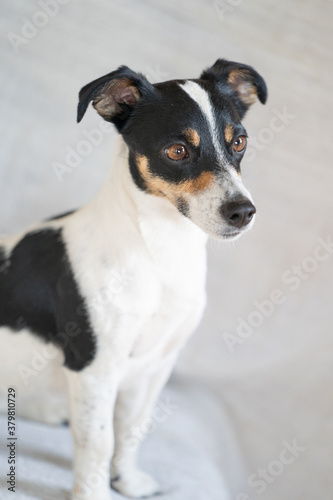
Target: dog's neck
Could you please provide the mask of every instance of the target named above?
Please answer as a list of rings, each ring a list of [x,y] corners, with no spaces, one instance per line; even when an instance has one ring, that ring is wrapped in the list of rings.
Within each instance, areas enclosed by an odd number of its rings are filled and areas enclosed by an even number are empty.
[[[185,250],[193,245],[201,247],[205,245],[207,238],[206,234],[178,211],[167,199],[146,193],[137,187],[130,172],[128,157],[128,147],[120,134],[115,141],[110,174],[102,190],[90,206],[105,221],[105,231],[109,220],[115,221],[117,217],[126,224],[126,220],[138,229],[147,246],[155,254],[156,247],[172,246],[177,245]]]

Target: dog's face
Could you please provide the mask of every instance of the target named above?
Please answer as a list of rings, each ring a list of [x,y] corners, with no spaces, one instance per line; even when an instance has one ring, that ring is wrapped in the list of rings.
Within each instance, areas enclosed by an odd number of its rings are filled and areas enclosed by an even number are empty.
[[[240,121],[249,107],[257,98],[264,103],[267,96],[266,85],[260,75],[249,66],[218,60],[213,67],[207,70],[196,80],[169,81],[152,85],[143,76],[123,67],[89,84],[81,90],[78,112],[78,122],[82,119],[90,100],[103,118],[114,123],[123,136],[129,148],[129,160],[132,176],[139,188],[153,195],[166,198],[182,213],[212,237],[231,239],[238,236],[253,224],[255,211],[250,195],[243,185],[240,176],[240,163],[246,149],[246,132]]]

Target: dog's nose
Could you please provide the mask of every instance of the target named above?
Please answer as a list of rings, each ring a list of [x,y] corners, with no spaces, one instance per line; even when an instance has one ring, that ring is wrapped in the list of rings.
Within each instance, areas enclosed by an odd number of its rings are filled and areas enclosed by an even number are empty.
[[[250,223],[253,217],[256,212],[256,208],[251,202],[247,200],[248,201],[238,201],[230,202],[223,204],[221,208],[221,212],[226,221],[233,226],[240,229]]]

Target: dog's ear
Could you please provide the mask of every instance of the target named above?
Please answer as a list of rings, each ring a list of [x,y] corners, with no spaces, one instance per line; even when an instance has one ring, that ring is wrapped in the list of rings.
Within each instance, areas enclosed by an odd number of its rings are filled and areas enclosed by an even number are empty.
[[[238,101],[241,112],[244,115],[247,110],[256,100],[258,98],[261,103],[265,104],[267,97],[267,88],[264,80],[259,73],[250,66],[222,59],[218,59],[213,66],[203,72],[200,78],[208,80],[221,82],[226,84],[230,87]]]
[[[142,74],[136,73],[125,66],[121,66],[117,70],[97,79],[83,87],[79,94],[79,100],[77,114],[77,121],[80,122],[84,115],[90,102],[92,101],[93,106],[102,117],[107,121],[114,123],[118,129],[122,128],[133,109],[142,96],[154,92],[154,88]]]

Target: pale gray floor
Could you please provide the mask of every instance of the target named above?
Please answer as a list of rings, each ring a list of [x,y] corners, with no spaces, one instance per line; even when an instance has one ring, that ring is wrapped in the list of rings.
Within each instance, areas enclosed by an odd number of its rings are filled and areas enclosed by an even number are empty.
[[[319,239],[333,238],[332,93],[332,25],[333,5],[331,1],[202,1],[149,0],[143,1],[71,0],[15,53],[6,35],[10,32],[21,34],[22,25],[40,9],[36,2],[13,1],[1,2],[1,71],[0,233],[7,234],[21,229],[30,223],[86,202],[100,189],[107,173],[114,135],[105,138],[60,184],[53,171],[53,162],[64,162],[67,146],[76,148],[85,131],[98,126],[99,119],[91,110],[79,126],[75,122],[77,94],[82,85],[124,63],[154,80],[199,76],[202,69],[222,57],[251,64],[266,78],[270,94],[266,107],[256,104],[245,121],[250,137],[258,138],[257,147],[251,145],[243,164],[244,179],[255,200],[259,212],[255,229],[234,245],[209,243],[208,307],[203,322],[180,359],[168,391],[179,407],[147,440],[142,455],[143,464],[162,481],[166,500],[227,499],[222,481],[226,482],[234,500],[325,500],[332,498],[333,426],[332,382],[333,376],[332,286],[333,254],[320,262],[311,260]],[[71,444],[68,429],[51,429],[21,422],[20,426],[19,487],[15,498],[51,500],[66,498],[72,479],[70,470]],[[275,288],[280,290],[284,300],[230,352],[225,334],[235,335],[239,319],[258,318],[258,303],[268,299]],[[286,441],[291,444],[295,441],[302,449],[292,463],[281,463]],[[258,493],[260,487],[247,484],[259,468],[269,470],[263,493]],[[291,279],[293,266],[304,266],[309,270],[293,292]],[[285,111],[291,116],[278,131],[272,131],[275,115]],[[2,487],[0,498],[11,498]],[[0,420],[2,437],[6,422]]]

